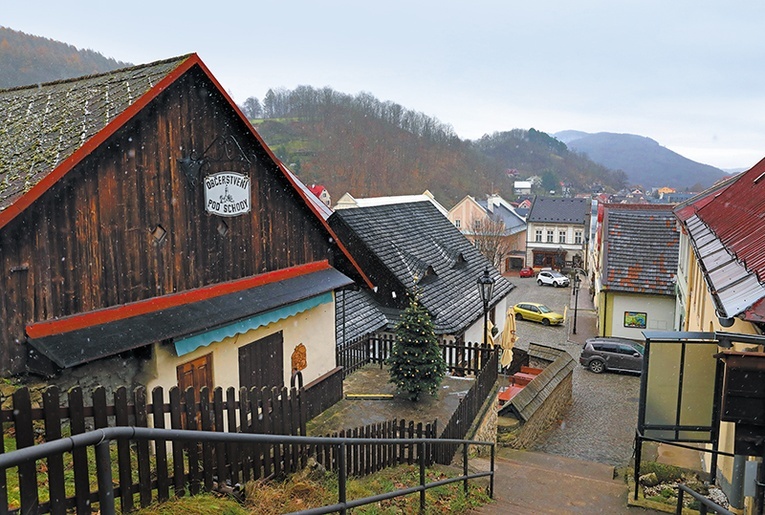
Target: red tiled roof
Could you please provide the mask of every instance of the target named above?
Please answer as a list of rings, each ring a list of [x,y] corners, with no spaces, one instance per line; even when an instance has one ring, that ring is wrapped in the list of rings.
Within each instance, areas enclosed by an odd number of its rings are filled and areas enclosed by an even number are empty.
[[[742,174],[733,182],[698,209],[698,216],[715,234],[720,241],[748,270],[756,275],[760,283],[765,283],[765,219],[765,158],[748,171]]]
[[[309,187],[309,189],[312,193],[318,197],[320,196],[323,191],[325,191],[325,187],[321,185],[318,185],[314,184]]]

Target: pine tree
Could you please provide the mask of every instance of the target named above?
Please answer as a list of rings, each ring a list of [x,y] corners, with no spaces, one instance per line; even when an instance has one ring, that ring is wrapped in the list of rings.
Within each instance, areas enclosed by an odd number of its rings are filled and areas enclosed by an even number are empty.
[[[416,291],[410,298],[410,304],[402,313],[400,321],[396,328],[397,339],[388,362],[390,369],[390,382],[395,383],[398,393],[406,393],[409,399],[414,402],[418,401],[421,393],[426,391],[435,396],[446,371],[446,366],[438,345],[431,316],[419,301],[419,295]]]

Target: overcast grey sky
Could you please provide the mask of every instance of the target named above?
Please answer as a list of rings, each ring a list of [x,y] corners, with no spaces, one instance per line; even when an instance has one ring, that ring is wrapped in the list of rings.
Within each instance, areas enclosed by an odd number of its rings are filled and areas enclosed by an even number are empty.
[[[418,0],[377,2],[296,0],[190,2],[133,0],[129,2],[81,1],[76,2],[0,0],[0,25],[100,52],[110,58],[140,64],[195,51],[239,104],[252,95],[262,100],[268,87],[327,86],[350,95],[364,91],[451,124],[461,138],[476,139],[486,133],[532,127],[550,133],[568,129],[640,134],[691,159],[723,168],[751,167],[765,155],[765,41],[761,35],[765,12],[763,0],[525,0],[476,0],[469,2]]]

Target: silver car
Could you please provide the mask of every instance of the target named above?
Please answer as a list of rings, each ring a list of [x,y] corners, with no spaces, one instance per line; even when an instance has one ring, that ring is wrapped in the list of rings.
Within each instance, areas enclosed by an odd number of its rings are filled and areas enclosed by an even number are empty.
[[[641,373],[643,368],[644,346],[632,340],[615,337],[594,337],[586,340],[579,359],[580,364],[595,373],[601,373],[607,370],[612,371],[624,371]]]
[[[546,285],[551,285],[557,287],[568,286],[570,282],[569,278],[565,275],[557,271],[549,270],[543,270],[539,272],[537,278],[537,282],[539,286]]]

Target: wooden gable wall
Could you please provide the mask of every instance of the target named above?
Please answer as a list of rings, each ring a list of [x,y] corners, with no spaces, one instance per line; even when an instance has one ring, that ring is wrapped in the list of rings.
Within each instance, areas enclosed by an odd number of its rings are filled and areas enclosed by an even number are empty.
[[[6,373],[22,373],[26,359],[24,328],[28,323],[96,310],[264,273],[327,258],[332,264],[336,252],[329,235],[219,91],[201,70],[193,67],[14,220],[0,230],[0,320],[0,368]],[[202,179],[193,187],[179,167],[178,158],[201,155],[209,146],[202,175],[222,171],[233,171],[249,175],[252,187],[252,212],[228,219],[206,213]],[[151,232],[159,225],[167,232],[163,241],[157,241]]]

